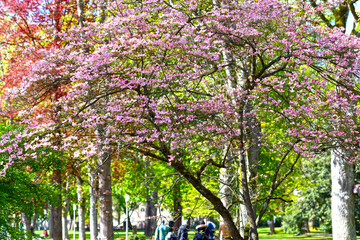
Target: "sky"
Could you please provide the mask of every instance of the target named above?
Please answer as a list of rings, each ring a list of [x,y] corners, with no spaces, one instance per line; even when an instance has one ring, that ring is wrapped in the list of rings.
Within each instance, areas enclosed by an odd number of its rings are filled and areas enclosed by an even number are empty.
[[[349,16],[346,27],[346,34],[350,34],[353,28],[353,24],[355,20],[354,19],[353,15],[349,12]],[[355,8],[358,12],[360,9],[360,4],[357,3],[359,2],[355,3]]]

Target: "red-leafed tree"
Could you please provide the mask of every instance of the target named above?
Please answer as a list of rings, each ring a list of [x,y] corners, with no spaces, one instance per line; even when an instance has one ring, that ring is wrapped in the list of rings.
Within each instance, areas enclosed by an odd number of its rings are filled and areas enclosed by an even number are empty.
[[[37,0],[4,0],[0,2],[0,19],[1,59],[4,66],[4,71],[2,77],[4,83],[2,87],[5,92],[14,87],[24,84],[24,78],[29,75],[32,65],[44,57],[43,52],[49,49],[61,48],[63,45],[60,34],[68,30],[77,24],[78,20],[76,12],[76,0],[57,0],[53,1]],[[2,94],[2,114],[14,121],[18,120],[18,125],[22,121],[22,117],[17,117],[18,110],[34,106],[42,102],[43,107],[38,109],[32,117],[42,116],[42,121],[47,122],[59,122],[57,112],[62,107],[58,105],[49,106],[48,102],[56,102],[63,95],[62,90],[56,86],[52,86],[51,90],[46,92],[38,99],[29,99],[20,101],[16,99],[10,94]],[[61,222],[62,209],[61,206],[62,202],[59,190],[58,202],[52,206],[52,222],[51,226],[56,226],[51,229],[50,234],[55,239],[62,239]],[[61,189],[62,179],[61,180],[62,171],[61,167],[63,164],[54,162],[53,175],[52,182],[56,188]],[[61,136],[64,134],[59,127],[54,131],[54,144],[58,146],[62,144]]]

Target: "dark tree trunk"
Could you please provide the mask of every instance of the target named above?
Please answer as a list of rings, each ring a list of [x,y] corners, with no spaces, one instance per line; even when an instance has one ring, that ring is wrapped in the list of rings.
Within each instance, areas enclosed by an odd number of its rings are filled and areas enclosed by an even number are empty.
[[[104,147],[99,147],[99,153],[103,152],[100,157],[99,168],[99,200],[100,212],[99,210],[100,216],[100,236],[102,239],[111,240],[114,238],[113,231],[113,225],[112,204],[112,200],[111,177],[111,160],[110,151],[102,148]]]
[[[181,204],[182,200],[181,193],[181,183],[179,182],[174,182],[175,185],[173,189],[173,204],[174,210],[173,208],[174,214],[173,218],[174,220],[174,231],[176,234],[181,225],[182,217],[182,208]]]
[[[156,219],[152,217],[157,216],[157,209],[155,206],[156,202],[157,204],[158,196],[158,191],[153,189],[152,182],[153,184],[152,179],[153,174],[151,171],[151,164],[147,161],[146,160],[145,166],[146,170],[145,177],[145,187],[147,191],[147,194],[145,206],[145,222],[144,233],[146,237],[150,237],[154,234],[156,227]]]
[[[201,181],[197,178],[190,172],[188,171],[182,163],[178,162],[175,161],[172,165],[182,176],[186,178],[193,187],[213,204],[214,208],[222,217],[229,228],[230,233],[233,239],[239,240],[243,240],[243,239],[240,234],[239,231],[234,223],[232,216],[228,209],[224,206],[220,198],[219,198],[203,185]],[[165,156],[169,155],[168,154],[167,155],[165,151]]]
[[[58,190],[58,192],[53,205],[51,209],[52,213],[52,236],[53,240],[62,240],[62,205],[61,184],[61,170],[57,168],[53,168],[53,176],[52,183]]]
[[[304,219],[302,222],[302,232],[307,233],[311,232],[310,231],[309,228],[308,219]]]
[[[146,217],[145,226],[145,230],[144,228],[145,236],[147,237],[151,237],[153,234],[155,230],[156,226],[156,222],[155,218],[153,218],[157,213],[157,209],[155,206],[158,197],[158,193],[157,190],[154,190],[151,196],[147,196],[147,198],[145,206],[145,219]]]
[[[275,229],[275,225],[273,219],[270,219],[269,222],[269,226],[270,230],[269,234],[272,235],[272,234],[276,234]]]

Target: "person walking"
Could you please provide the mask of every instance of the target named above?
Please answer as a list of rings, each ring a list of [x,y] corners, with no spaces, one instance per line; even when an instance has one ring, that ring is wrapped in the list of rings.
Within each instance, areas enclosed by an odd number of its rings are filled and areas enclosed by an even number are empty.
[[[178,231],[177,238],[179,240],[189,240],[188,237],[188,232],[190,228],[188,223],[186,221],[185,224],[184,224],[180,226]]]
[[[209,240],[215,240],[215,231],[216,227],[215,223],[212,222],[210,218],[211,217],[206,217],[205,220],[205,224],[206,226],[209,230]]]
[[[201,220],[199,225],[197,226],[196,227],[197,232],[194,237],[193,240],[210,240],[210,230],[205,223],[205,221],[203,220]]]
[[[169,228],[169,231],[165,238],[165,240],[177,240],[177,236],[176,235],[173,231],[173,228]]]
[[[165,220],[163,220],[161,225],[158,226],[155,231],[155,240],[165,240],[166,236],[167,235],[169,231],[169,227],[165,225]]]

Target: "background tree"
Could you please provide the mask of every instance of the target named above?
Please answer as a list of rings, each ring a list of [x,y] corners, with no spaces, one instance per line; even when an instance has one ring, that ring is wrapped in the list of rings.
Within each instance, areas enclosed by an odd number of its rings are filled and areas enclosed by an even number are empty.
[[[320,220],[320,228],[325,232],[330,233],[332,229],[331,220],[331,183],[330,152],[326,152],[313,159],[304,162],[301,168],[303,175],[298,177],[297,195],[293,196],[297,199],[292,204],[288,206],[283,221],[285,231],[299,234],[304,232],[304,222],[310,222],[308,221],[319,222]],[[306,184],[302,184],[302,182],[306,182]]]

